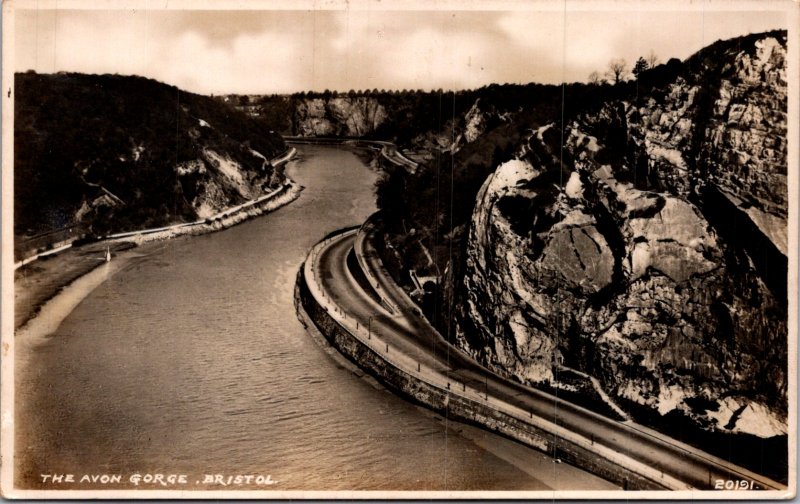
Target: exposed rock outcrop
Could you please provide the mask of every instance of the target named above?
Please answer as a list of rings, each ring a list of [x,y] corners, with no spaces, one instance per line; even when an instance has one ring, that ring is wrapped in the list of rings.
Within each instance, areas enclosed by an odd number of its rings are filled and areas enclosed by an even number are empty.
[[[677,409],[705,429],[768,437],[787,433],[787,310],[784,292],[763,274],[749,244],[717,224],[707,193],[721,194],[777,249],[786,254],[787,209],[785,36],[772,34],[709,47],[684,64],[691,69],[636,100],[612,100],[566,124],[562,149],[547,133],[552,125],[532,130],[511,161],[501,164],[480,188],[470,227],[463,280],[457,283],[457,344],[495,370],[523,381],[558,386],[558,370],[566,365],[596,377],[614,400],[665,414]]]
[[[374,132],[386,121],[388,116],[385,107],[374,98],[362,96],[355,97],[337,96],[326,99],[322,98],[313,98],[298,100],[294,114],[294,124],[295,132],[302,136],[334,136],[361,137]]]

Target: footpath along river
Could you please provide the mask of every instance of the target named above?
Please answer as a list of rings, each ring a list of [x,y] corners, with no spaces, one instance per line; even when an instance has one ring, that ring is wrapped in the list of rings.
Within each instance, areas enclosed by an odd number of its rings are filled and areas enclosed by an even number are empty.
[[[106,279],[80,302],[51,335],[33,325],[17,334],[15,483],[23,488],[82,489],[134,488],[129,476],[138,473],[185,474],[188,483],[167,487],[139,482],[136,488],[314,490],[497,490],[610,489],[612,485],[501,437],[448,420],[398,398],[329,355],[298,321],[293,302],[294,277],[309,248],[331,230],[360,223],[375,210],[373,185],[377,175],[347,148],[299,145],[299,159],[288,164],[287,174],[306,188],[298,200],[274,212],[222,232],[147,245],[121,254],[114,270],[95,272]],[[121,474],[120,485],[43,483],[41,474]],[[205,474],[270,476],[270,485],[203,485]]]

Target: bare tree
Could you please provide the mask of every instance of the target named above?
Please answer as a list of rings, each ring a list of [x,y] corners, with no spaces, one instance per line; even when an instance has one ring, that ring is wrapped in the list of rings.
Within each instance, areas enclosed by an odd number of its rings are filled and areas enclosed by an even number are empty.
[[[652,49],[651,49],[646,58],[645,58],[648,65],[648,68],[653,68],[660,63],[658,57]]]
[[[613,79],[615,84],[619,83],[620,81],[624,79],[626,73],[627,65],[626,61],[622,58],[617,58],[609,61],[608,65],[608,69],[607,73],[608,77]]]
[[[594,71],[589,74],[588,79],[589,83],[594,85],[598,85],[604,82],[604,80],[601,75],[596,71]]]

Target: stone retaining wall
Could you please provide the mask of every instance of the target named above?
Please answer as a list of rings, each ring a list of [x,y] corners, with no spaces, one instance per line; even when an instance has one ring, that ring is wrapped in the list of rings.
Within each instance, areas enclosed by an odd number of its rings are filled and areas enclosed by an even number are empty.
[[[472,400],[451,393],[417,378],[394,366],[377,353],[362,343],[334,320],[310,293],[304,275],[304,266],[300,266],[297,281],[298,310],[303,309],[325,337],[336,349],[386,386],[406,398],[453,418],[486,428],[541,451],[553,457],[572,464],[628,489],[657,490],[663,487],[637,474],[618,466],[579,446],[558,438],[552,434]]]

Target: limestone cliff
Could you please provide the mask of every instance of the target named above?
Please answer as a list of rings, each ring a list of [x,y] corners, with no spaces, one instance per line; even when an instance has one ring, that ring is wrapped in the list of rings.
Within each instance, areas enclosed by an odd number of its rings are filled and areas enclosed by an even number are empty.
[[[455,283],[457,344],[498,372],[525,382],[559,386],[559,374],[569,367],[596,377],[609,396],[622,407],[643,407],[663,415],[677,409],[704,429],[768,437],[787,433],[787,316],[784,263],[771,262],[778,276],[765,274],[762,255],[784,258],[787,250],[786,35],[778,32],[714,44],[683,63],[676,74],[650,87],[643,96],[610,100],[575,116],[559,135],[554,124],[529,130],[512,160],[500,164],[480,189],[469,228],[463,279]],[[721,210],[749,225],[748,238],[727,228]]]
[[[296,104],[294,114],[294,125],[295,133],[302,136],[329,136],[362,137],[376,131],[388,118],[385,107],[375,98],[363,96],[354,97],[340,96],[326,98],[319,97],[315,98],[299,99]]]
[[[445,93],[440,90],[428,92],[419,91],[348,93],[327,93],[307,95],[294,95],[290,98],[292,123],[290,133],[301,136],[373,138],[393,141],[421,152],[444,151],[454,153],[479,139],[485,132],[511,120],[515,113],[509,110],[499,110],[490,98],[485,104],[480,95],[490,93],[484,90]],[[263,114],[283,103],[273,98],[260,98],[264,105],[256,106],[257,114]],[[245,111],[249,107],[239,107]]]

